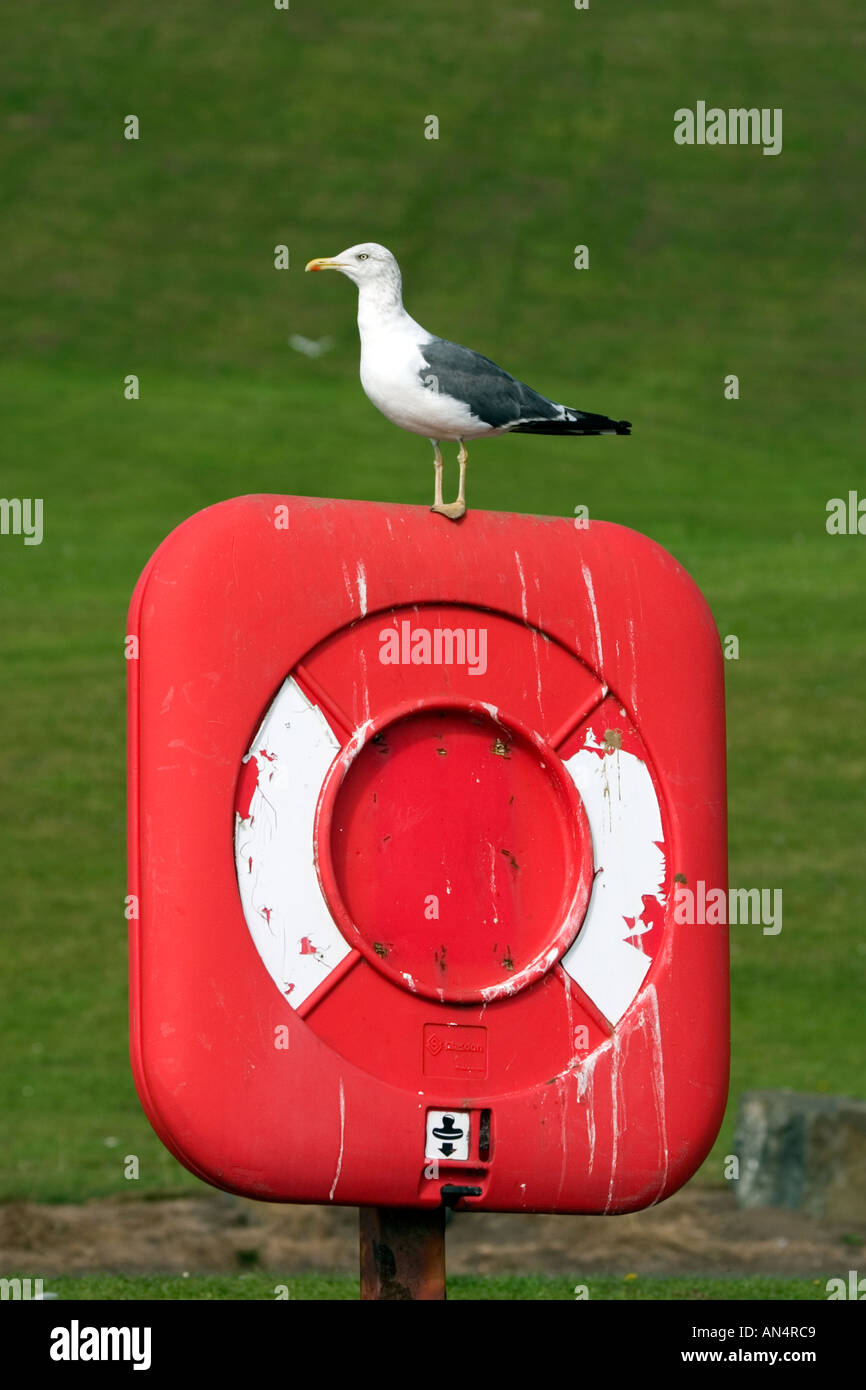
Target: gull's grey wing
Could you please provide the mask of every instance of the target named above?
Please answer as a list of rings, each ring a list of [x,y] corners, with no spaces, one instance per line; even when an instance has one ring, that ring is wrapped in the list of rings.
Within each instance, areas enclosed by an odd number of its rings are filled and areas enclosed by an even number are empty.
[[[419,347],[427,367],[418,373],[423,386],[465,403],[479,419],[493,428],[505,429],[523,420],[560,420],[564,418],[564,408],[553,403],[513,377],[491,360],[468,348],[441,338],[435,338]]]

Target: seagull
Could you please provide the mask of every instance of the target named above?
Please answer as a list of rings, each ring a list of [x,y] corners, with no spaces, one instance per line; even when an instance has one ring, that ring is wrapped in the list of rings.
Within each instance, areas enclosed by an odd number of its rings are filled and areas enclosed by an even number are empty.
[[[360,382],[368,398],[392,423],[429,439],[434,451],[434,503],[431,510],[457,522],[465,514],[466,440],[513,432],[572,435],[631,434],[630,422],[565,407],[544,397],[474,350],[429,333],[406,312],[402,298],[402,278],[397,261],[389,250],[376,242],[364,242],[348,248],[337,256],[312,259],[306,264],[305,271],[337,270],[359,287],[358,320],[361,344]],[[459,443],[459,491],[455,503],[443,503],[443,460],[439,444],[444,441]]]

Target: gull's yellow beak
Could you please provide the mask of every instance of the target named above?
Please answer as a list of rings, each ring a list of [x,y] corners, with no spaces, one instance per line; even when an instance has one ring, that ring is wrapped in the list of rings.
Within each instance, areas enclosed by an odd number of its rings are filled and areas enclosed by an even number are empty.
[[[317,271],[342,268],[342,263],[332,258],[315,258],[307,263],[305,267],[305,271]]]

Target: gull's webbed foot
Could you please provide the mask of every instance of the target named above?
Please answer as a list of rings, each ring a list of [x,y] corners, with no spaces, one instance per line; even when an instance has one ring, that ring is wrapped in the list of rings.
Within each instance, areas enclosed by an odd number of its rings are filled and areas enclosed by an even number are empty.
[[[453,521],[459,520],[465,513],[467,509],[464,501],[458,500],[450,504],[446,504],[437,502],[429,509],[433,512],[441,514]]]

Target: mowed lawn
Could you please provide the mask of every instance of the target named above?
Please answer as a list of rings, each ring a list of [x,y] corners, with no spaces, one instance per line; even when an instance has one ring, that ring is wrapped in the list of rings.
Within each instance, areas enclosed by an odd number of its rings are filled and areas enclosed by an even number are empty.
[[[447,1279],[448,1301],[638,1301],[701,1302],[709,1300],[822,1301],[827,1299],[826,1278],[753,1277],[728,1279],[687,1276],[676,1278],[626,1276],[556,1277],[529,1274],[492,1277],[454,1275]],[[304,1274],[255,1273],[234,1275],[204,1275],[132,1277],[116,1276],[62,1277],[43,1281],[45,1291],[56,1293],[62,1300],[303,1301],[357,1301],[360,1296],[360,1280],[349,1276]]]
[[[866,486],[858,331],[863,320],[862,159],[857,133],[865,19],[853,0],[827,0],[818,13],[780,1],[721,0],[710,9],[675,0],[661,11],[635,0],[587,11],[477,0],[470,22],[459,0],[408,0],[387,15],[343,1],[276,12],[265,4],[212,15],[186,0],[161,13],[118,2],[106,14],[72,0],[62,7],[27,6],[6,38],[0,327],[1,495],[44,499],[43,544],[0,535],[0,681],[4,962],[1,1198],[61,1201],[129,1191],[122,1159],[140,1157],[139,1193],[205,1190],[161,1148],[135,1096],[126,1053],[124,638],[127,602],[139,572],[162,538],[190,513],[238,493],[280,492],[430,504],[431,448],[382,419],[360,392],[354,289],[339,276],[303,276],[304,261],[367,238],[385,242],[401,260],[408,310],[430,329],[474,346],[559,401],[633,420],[631,439],[503,438],[470,449],[469,506],[568,516],[576,509],[644,531],[672,551],[703,588],[723,634],[740,642],[727,668],[731,884],[783,892],[783,930],[732,929],[733,1061],[730,1112],[703,1174],[720,1179],[740,1091],[762,1086],[863,1095],[863,909],[866,536],[828,536],[826,502]],[[784,109],[784,151],[675,146],[673,111],[697,103]],[[289,347],[289,334],[333,339],[329,352],[311,359]],[[126,114],[139,115],[140,140],[122,139]],[[290,270],[274,270],[275,245],[290,247]],[[590,269],[573,269],[575,245],[589,245]],[[123,399],[127,374],[139,376],[140,399]],[[739,400],[724,399],[724,377],[739,376]],[[439,116],[439,140],[424,140],[427,115]],[[457,483],[451,451],[445,493]]]

